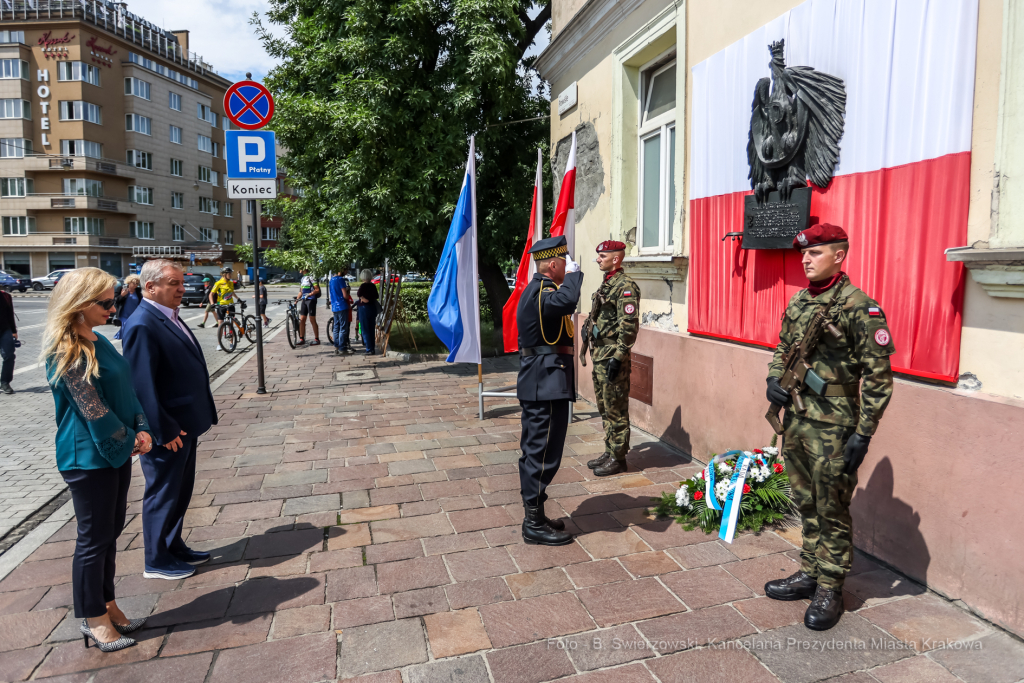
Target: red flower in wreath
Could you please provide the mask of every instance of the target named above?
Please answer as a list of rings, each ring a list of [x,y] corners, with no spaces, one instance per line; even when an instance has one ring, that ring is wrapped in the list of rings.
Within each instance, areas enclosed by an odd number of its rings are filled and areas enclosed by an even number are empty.
[[[704,493],[700,491],[696,491],[693,495],[693,498],[695,501],[700,500],[704,497]]]
[[[773,471],[776,473],[782,473],[784,469],[784,467],[782,463],[777,463],[773,464]]]
[[[745,494],[750,493],[751,489],[750,485],[748,484],[744,484],[743,490],[743,494]]]
[[[762,454],[764,450],[755,448],[753,451],[753,453],[758,454]]]

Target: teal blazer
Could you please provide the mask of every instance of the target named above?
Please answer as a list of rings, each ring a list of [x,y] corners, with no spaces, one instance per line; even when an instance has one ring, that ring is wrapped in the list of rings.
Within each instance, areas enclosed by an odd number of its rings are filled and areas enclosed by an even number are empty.
[[[148,422],[134,391],[130,367],[125,359],[104,336],[98,334],[94,346],[100,377],[84,381],[84,362],[78,367],[70,370],[56,382],[52,381],[54,366],[52,358],[46,361],[46,373],[55,402],[57,428],[56,443],[56,458],[58,471],[84,469],[117,468],[124,464],[133,452],[136,432],[150,430]]]

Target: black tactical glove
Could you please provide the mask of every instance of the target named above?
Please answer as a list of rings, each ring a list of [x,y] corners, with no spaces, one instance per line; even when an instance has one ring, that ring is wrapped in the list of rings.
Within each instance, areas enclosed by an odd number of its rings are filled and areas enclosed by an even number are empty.
[[[843,471],[847,475],[852,474],[857,471],[867,453],[871,438],[870,436],[865,436],[855,432],[848,440],[845,446],[843,458],[845,463]]]
[[[778,378],[774,377],[769,377],[767,381],[767,389],[766,396],[770,403],[785,407],[792,401],[790,394],[783,389],[780,384]]]
[[[612,358],[608,363],[608,380],[614,382],[616,379],[620,371],[622,363],[618,359]]]

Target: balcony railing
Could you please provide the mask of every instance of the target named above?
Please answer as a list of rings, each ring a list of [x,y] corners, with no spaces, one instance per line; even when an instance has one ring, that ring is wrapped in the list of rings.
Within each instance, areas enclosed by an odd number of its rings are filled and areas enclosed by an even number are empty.
[[[50,198],[50,208],[75,208],[75,198]]]

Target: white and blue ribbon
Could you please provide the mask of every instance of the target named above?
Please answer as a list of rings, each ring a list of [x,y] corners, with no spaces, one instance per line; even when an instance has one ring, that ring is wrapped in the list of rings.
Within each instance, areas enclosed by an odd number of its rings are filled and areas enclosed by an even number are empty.
[[[740,454],[733,472],[729,490],[727,495],[720,528],[719,537],[727,543],[732,544],[740,510],[744,484],[749,469],[753,461],[752,455]]]
[[[741,450],[734,450],[713,457],[706,467],[703,474],[703,478],[705,482],[705,498],[708,507],[718,511],[722,511],[722,506],[718,501],[715,492],[716,479],[715,468],[716,463],[722,463],[730,457],[741,454]]]

